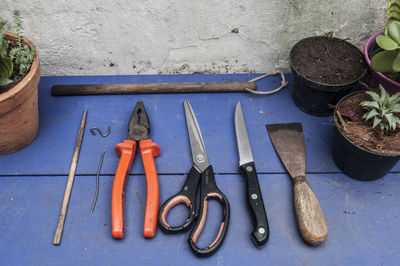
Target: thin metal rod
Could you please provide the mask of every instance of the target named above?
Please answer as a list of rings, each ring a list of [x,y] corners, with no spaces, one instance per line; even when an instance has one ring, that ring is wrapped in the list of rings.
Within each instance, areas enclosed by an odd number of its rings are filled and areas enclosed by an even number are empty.
[[[95,208],[98,196],[99,188],[99,178],[100,172],[103,162],[104,155],[106,151],[107,150],[103,150],[103,151],[101,155],[100,161],[97,172],[96,181],[96,189],[95,194],[91,208],[91,212],[92,214]]]
[[[61,241],[67,210],[71,193],[75,175],[81,146],[85,127],[86,123],[87,111],[85,108],[82,118],[81,122],[80,127],[76,141],[74,152],[71,164],[69,175],[66,186],[64,196],[57,226],[54,236],[53,241],[53,245],[59,245]]]

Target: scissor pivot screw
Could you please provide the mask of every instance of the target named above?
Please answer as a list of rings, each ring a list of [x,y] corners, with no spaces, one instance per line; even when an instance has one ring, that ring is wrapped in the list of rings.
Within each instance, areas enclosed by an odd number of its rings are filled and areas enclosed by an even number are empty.
[[[199,162],[204,162],[204,156],[202,155],[198,155],[197,157],[196,155],[196,160]]]
[[[250,166],[247,166],[246,169],[249,173],[250,172],[254,169]]]
[[[265,233],[265,229],[262,227],[261,226],[258,230],[258,231],[260,234],[264,234]]]
[[[254,201],[255,200],[258,198],[258,195],[256,194],[252,194],[251,197]]]

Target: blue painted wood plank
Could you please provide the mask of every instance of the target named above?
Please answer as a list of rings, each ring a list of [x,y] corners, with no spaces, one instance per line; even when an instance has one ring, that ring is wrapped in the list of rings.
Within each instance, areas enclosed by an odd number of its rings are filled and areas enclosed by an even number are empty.
[[[31,145],[12,155],[0,155],[0,175],[64,175],[68,173],[81,116],[84,108],[88,109],[87,125],[77,171],[78,174],[95,174],[100,153],[103,149],[107,150],[102,172],[114,175],[119,158],[112,152],[115,144],[123,141],[127,136],[127,124],[136,101],[140,100],[144,101],[151,123],[151,138],[161,146],[161,157],[155,159],[159,173],[187,173],[192,164],[183,105],[183,100],[188,99],[191,103],[201,128],[209,160],[217,173],[238,173],[238,159],[233,121],[235,104],[240,100],[243,109],[257,170],[263,173],[281,173],[285,172],[271,144],[264,124],[273,123],[302,122],[306,139],[307,161],[307,171],[311,173],[326,172],[339,172],[331,158],[332,124],[330,118],[313,117],[302,112],[295,106],[291,98],[291,86],[272,96],[262,96],[245,93],[222,93],[129,95],[52,97],[50,93],[51,86],[57,84],[117,83],[142,82],[184,82],[207,81],[246,81],[259,75],[253,74],[229,74],[224,75],[158,75],[136,76],[94,76],[72,77],[41,77],[39,96],[40,116],[40,133]],[[269,90],[278,86],[280,82],[278,77],[271,77],[258,82],[260,90]],[[96,126],[104,130],[111,125],[112,131],[109,137],[92,136],[89,131],[91,126]],[[142,159],[136,158],[131,173],[143,173]],[[399,165],[392,171],[400,171]],[[292,75],[287,75],[290,83]]]
[[[131,175],[126,188],[125,215],[125,238],[121,241],[112,240],[110,233],[110,201],[113,176],[101,176],[99,199],[94,213],[90,215],[90,208],[95,187],[95,176],[77,176],[73,188],[61,246],[55,247],[51,244],[58,217],[67,176],[42,176],[0,177],[0,231],[1,235],[0,248],[0,265],[7,265],[186,265],[190,264],[209,265],[291,265],[295,264],[318,265],[396,265],[400,258],[398,251],[400,244],[400,205],[396,204],[400,199],[400,181],[399,174],[390,174],[385,178],[372,182],[359,182],[339,174],[309,174],[308,179],[318,198],[325,214],[329,229],[328,240],[321,247],[310,247],[303,243],[298,233],[293,208],[292,186],[289,177],[283,174],[260,175],[260,183],[270,224],[270,239],[266,246],[260,249],[254,247],[249,236],[252,227],[245,200],[245,185],[240,175],[216,175],[216,182],[229,199],[231,204],[231,222],[226,239],[222,247],[214,256],[204,259],[199,259],[192,254],[187,243],[188,234],[165,235],[159,229],[154,239],[146,239],[142,237],[143,216],[146,193],[145,177],[140,175]],[[182,175],[163,175],[159,177],[160,183],[160,201],[162,202],[180,189],[186,176]],[[210,218],[219,207],[212,204]],[[206,229],[208,225],[216,224],[216,220],[208,219]],[[212,237],[213,229],[205,232],[208,238]]]

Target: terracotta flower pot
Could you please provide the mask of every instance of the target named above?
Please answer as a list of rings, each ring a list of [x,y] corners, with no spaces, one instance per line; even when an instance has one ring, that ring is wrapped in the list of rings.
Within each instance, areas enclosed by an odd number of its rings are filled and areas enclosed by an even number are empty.
[[[33,43],[24,37],[23,42],[27,44],[31,48],[35,49],[36,53],[29,71],[23,79],[11,89],[5,92],[0,94],[0,154],[6,154],[15,152],[23,148],[33,141],[37,134],[39,129],[38,94],[38,86],[40,75],[39,59],[37,50]],[[7,40],[15,40],[17,36],[11,33],[4,33]]]
[[[371,64],[371,58],[374,53],[380,48],[376,43],[376,37],[379,35],[383,35],[385,31],[381,31],[376,33],[369,38],[364,48],[364,53],[365,59],[369,67],[368,70],[368,85],[373,88],[378,88],[379,83],[391,94],[395,93],[400,92],[400,83],[394,81],[383,74],[372,69]]]

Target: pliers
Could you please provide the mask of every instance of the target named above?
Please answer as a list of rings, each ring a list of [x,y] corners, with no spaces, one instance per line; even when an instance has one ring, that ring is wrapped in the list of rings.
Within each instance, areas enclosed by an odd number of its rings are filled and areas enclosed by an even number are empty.
[[[135,106],[128,125],[128,138],[115,146],[115,152],[120,158],[114,179],[111,203],[112,235],[113,238],[123,238],[123,218],[124,196],[124,191],[125,183],[135,156],[137,142],[138,142],[146,176],[147,186],[147,195],[143,235],[147,238],[151,238],[155,236],[156,231],[159,201],[159,187],[154,157],[160,156],[161,148],[149,138],[150,125],[146,110],[142,101],[138,101]]]

